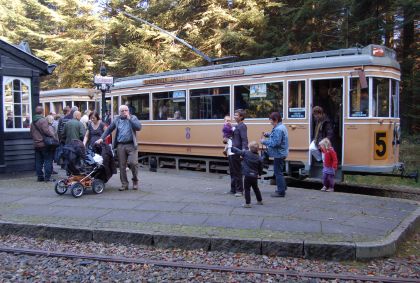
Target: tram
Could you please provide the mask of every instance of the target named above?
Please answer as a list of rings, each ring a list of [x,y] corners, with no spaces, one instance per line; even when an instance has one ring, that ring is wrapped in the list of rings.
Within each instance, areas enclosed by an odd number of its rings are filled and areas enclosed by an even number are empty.
[[[207,66],[119,78],[115,82],[111,92],[107,96],[113,115],[118,115],[118,107],[123,104],[129,105],[130,112],[142,120],[143,129],[138,133],[139,152],[142,157],[156,157],[161,167],[164,162],[173,163],[176,168],[193,165],[210,171],[226,160],[222,153],[221,131],[225,114],[233,117],[235,109],[245,109],[249,141],[259,141],[262,132],[272,130],[267,116],[275,110],[281,113],[289,134],[289,155],[286,161],[286,173],[290,175],[317,177],[321,174],[320,165],[313,162],[309,150],[313,123],[312,108],[317,105],[322,107],[332,122],[336,139],[334,143],[339,159],[339,173],[387,174],[400,167],[399,158],[400,121],[399,112],[400,67],[394,50],[378,45],[370,45],[363,48],[352,48]]]
[[[86,110],[93,110],[97,108],[99,104],[99,100],[100,96],[95,89],[77,88],[69,88],[67,89],[60,89],[45,91],[40,91],[40,102],[44,109],[44,115],[48,115],[49,113],[53,112],[57,114],[62,114],[64,107],[68,106],[72,107],[77,106],[82,113]]]

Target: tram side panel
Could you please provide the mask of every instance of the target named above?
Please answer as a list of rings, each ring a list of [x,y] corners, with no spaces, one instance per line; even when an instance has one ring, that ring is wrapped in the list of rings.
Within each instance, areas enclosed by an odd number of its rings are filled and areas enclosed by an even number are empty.
[[[394,132],[392,120],[381,123],[373,124],[368,123],[364,124],[353,123],[355,124],[347,124],[345,128],[344,161],[345,171],[379,173],[384,172],[391,172],[398,162],[398,145],[393,143],[393,132]]]

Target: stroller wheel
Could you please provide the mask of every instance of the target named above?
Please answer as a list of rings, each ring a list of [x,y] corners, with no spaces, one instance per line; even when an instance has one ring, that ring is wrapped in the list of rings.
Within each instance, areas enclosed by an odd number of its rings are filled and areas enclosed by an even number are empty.
[[[66,193],[67,189],[67,187],[64,181],[65,180],[62,180],[58,181],[55,185],[55,191],[58,195],[62,195]]]
[[[103,181],[99,179],[94,179],[92,183],[92,189],[94,193],[98,194],[102,193],[105,187],[105,185]]]
[[[84,187],[80,182],[76,182],[71,185],[71,194],[76,198],[78,198],[82,196],[84,192]]]

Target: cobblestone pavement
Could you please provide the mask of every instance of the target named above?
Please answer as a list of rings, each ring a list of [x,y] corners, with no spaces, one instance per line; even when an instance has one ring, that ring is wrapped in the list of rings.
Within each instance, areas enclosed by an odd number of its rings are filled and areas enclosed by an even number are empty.
[[[408,230],[413,228],[420,219],[419,203],[414,201],[340,193],[330,193],[289,187],[286,198],[272,198],[268,195],[275,189],[266,183],[261,184],[264,206],[254,205],[250,208],[242,208],[243,198],[225,194],[229,187],[229,176],[185,171],[161,170],[155,173],[140,169],[140,190],[119,191],[119,175],[115,175],[106,186],[104,193],[97,195],[89,191],[79,199],[74,198],[68,193],[59,197],[54,191],[54,183],[38,183],[33,176],[0,179],[0,219],[3,234],[17,228],[4,223],[25,224],[55,228],[38,230],[31,226],[21,228],[26,234],[31,233],[46,237],[64,238],[68,237],[81,238],[143,244],[153,244],[158,247],[179,247],[283,255],[349,259],[388,255],[395,252],[396,246]]]

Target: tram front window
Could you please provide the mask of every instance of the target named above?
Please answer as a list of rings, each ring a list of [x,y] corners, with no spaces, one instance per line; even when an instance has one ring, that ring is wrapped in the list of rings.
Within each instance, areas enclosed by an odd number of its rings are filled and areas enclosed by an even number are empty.
[[[234,86],[234,100],[235,102],[234,109],[242,109],[246,110],[247,118],[267,118],[271,112],[276,111],[283,114],[283,83],[280,82],[276,83],[267,83],[251,85]]]
[[[361,89],[361,87],[360,82],[358,78],[351,78],[350,83],[350,117],[368,117],[369,115],[369,89],[367,88]]]
[[[229,115],[229,107],[230,103],[229,99],[230,93],[230,87],[216,87],[218,88],[195,89],[190,91],[190,119],[223,119],[227,115]]]
[[[148,92],[143,94],[138,94],[127,96],[123,96],[121,97],[121,101],[122,105],[127,105],[129,109],[131,114],[135,115],[138,119],[143,120],[149,120],[149,96]]]
[[[186,110],[185,95],[185,90],[179,90],[177,91],[161,92],[157,93],[153,93],[153,120],[180,120],[185,119]]]

